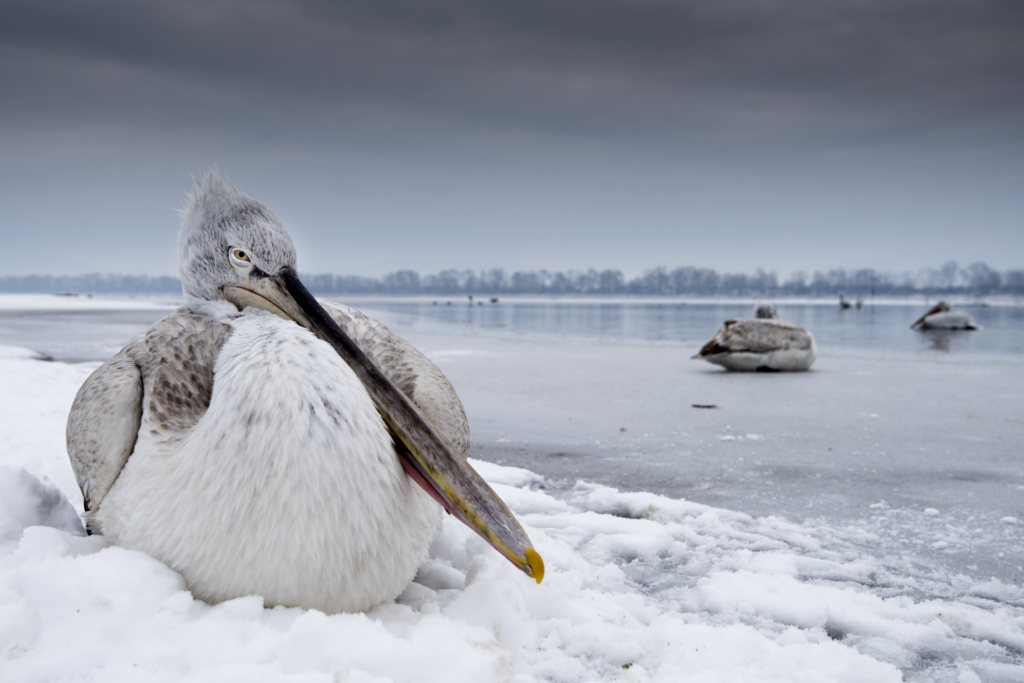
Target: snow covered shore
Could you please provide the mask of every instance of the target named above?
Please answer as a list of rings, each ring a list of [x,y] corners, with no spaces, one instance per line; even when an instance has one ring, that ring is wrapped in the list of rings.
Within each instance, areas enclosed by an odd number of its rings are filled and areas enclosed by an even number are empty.
[[[0,354],[0,662],[0,681],[354,681],[675,681],[899,681],[1018,681],[1024,678],[1024,591],[1009,583],[952,575],[942,591],[928,584],[937,580],[874,556],[828,525],[749,515],[697,503],[580,482],[565,490],[526,470],[477,461],[480,470],[521,519],[547,562],[547,576],[540,587],[528,580],[458,523],[448,522],[416,579],[398,601],[363,614],[330,616],[293,609],[264,609],[258,596],[212,606],[193,600],[177,574],[146,555],[107,546],[103,539],[83,537],[72,510],[81,502],[63,447],[64,420],[77,387],[96,365],[36,361],[30,352],[5,347]]]
[[[150,310],[155,309],[172,310],[181,304],[181,296],[148,296],[140,298],[134,298],[69,294],[14,294],[0,293],[0,310],[5,311],[96,311],[119,310]]]

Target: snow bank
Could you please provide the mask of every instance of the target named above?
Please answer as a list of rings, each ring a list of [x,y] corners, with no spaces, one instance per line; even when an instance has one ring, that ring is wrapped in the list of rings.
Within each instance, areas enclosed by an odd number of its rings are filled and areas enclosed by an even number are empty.
[[[265,609],[259,596],[211,606],[193,599],[178,574],[144,554],[110,546],[101,538],[83,536],[71,509],[81,504],[63,447],[64,420],[75,390],[94,365],[73,366],[9,354],[0,360],[0,457],[0,559],[0,680],[23,681],[453,681],[794,681],[1005,680],[1024,679],[1024,597],[1019,588],[997,582],[957,587],[948,599],[916,599],[920,577],[892,571],[883,560],[863,553],[824,525],[797,524],[644,493],[629,493],[581,482],[567,492],[553,494],[542,477],[522,469],[475,463],[522,521],[548,566],[544,584],[535,585],[457,521],[447,520],[415,582],[396,601],[363,614],[329,615],[296,609]]]
[[[614,560],[621,547],[590,559],[580,546],[602,545],[594,536],[616,537],[624,520],[586,512],[527,489],[501,488],[513,506],[524,496],[536,511],[525,518],[553,519],[550,529],[527,525],[548,562],[548,577],[540,587],[528,580],[457,522],[447,523],[417,579],[394,604],[383,605],[366,614],[327,616],[315,611],[264,607],[258,596],[212,606],[193,600],[179,575],[148,556],[44,525],[25,527],[18,547],[0,560],[0,666],[8,680],[30,681],[207,680],[499,681],[506,680],[672,680],[684,673],[692,680],[721,680],[724,673],[739,680],[897,681],[897,669],[829,639],[821,628],[760,629],[745,623],[704,623],[699,614],[674,613],[641,594]],[[572,523],[576,519],[597,532],[579,535]],[[564,523],[573,525],[568,536],[558,533]],[[29,489],[39,488],[38,481],[25,480]]]

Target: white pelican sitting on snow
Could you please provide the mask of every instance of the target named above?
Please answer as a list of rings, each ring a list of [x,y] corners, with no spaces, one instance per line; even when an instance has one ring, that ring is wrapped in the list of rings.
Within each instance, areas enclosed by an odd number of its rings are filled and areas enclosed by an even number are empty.
[[[413,578],[440,526],[442,506],[463,521],[530,577],[541,581],[544,565],[512,513],[466,461],[469,433],[463,407],[450,383],[433,363],[378,322],[347,306],[317,302],[298,280],[293,241],[273,213],[214,174],[205,175],[191,196],[179,237],[179,268],[188,304],[150,327],[87,379],[74,401],[67,428],[68,452],[85,500],[87,528],[120,546],[149,553],[181,573],[195,597],[211,602],[261,594],[267,604],[315,608],[328,613],[360,611],[397,596]]]
[[[970,314],[958,311],[952,311],[950,305],[944,301],[939,301],[936,305],[911,325],[911,329],[926,330],[930,329],[945,330],[975,330],[979,328]]]
[[[779,319],[773,305],[760,303],[754,310],[754,319],[727,320],[714,336],[693,358],[706,360],[731,370],[750,371],[806,371],[816,359],[816,344],[812,335],[801,327],[791,322]]]

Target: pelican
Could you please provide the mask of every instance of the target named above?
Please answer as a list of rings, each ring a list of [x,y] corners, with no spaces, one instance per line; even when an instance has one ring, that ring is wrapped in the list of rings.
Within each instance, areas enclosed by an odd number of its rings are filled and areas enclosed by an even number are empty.
[[[970,314],[958,311],[952,311],[950,305],[944,301],[939,301],[936,305],[911,325],[911,329],[926,330],[930,329],[945,330],[975,330],[979,328]]]
[[[813,336],[801,327],[791,322],[779,319],[774,307],[770,304],[758,304],[754,310],[754,319],[727,320],[711,340],[704,345],[694,359],[703,359],[731,370],[750,371],[806,371],[815,361],[817,348]]]
[[[248,595],[262,595],[265,604],[313,608],[329,613],[362,611],[397,596],[413,578],[439,528],[443,508],[468,525],[523,572],[540,582],[544,563],[512,513],[468,463],[469,428],[460,399],[441,371],[415,348],[375,320],[350,307],[317,301],[298,280],[293,240],[272,212],[212,172],[199,179],[187,202],[179,238],[179,267],[187,304],[136,337],[87,379],[74,400],[67,426],[68,453],[83,495],[87,528],[121,547],[146,552],[179,572],[195,597],[213,603]]]

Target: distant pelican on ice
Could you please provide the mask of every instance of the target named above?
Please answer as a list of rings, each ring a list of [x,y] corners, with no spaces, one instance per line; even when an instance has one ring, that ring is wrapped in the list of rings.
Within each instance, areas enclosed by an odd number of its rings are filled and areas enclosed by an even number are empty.
[[[791,322],[779,319],[772,304],[760,304],[754,308],[754,319],[727,320],[714,336],[693,358],[705,360],[731,370],[748,371],[803,371],[808,369],[816,359],[816,344],[812,335],[801,327]]]
[[[360,611],[397,596],[414,576],[440,526],[442,507],[462,520],[526,574],[540,582],[544,565],[512,513],[466,461],[470,435],[462,404],[442,372],[411,345],[368,316],[346,306],[318,302],[298,281],[293,241],[273,213],[214,174],[206,174],[191,195],[179,237],[179,268],[188,303],[138,336],[86,380],[72,406],[67,429],[68,453],[85,501],[87,528],[120,546],[146,552],[181,573],[194,596],[212,603],[249,595],[262,595],[266,604],[315,608],[328,613]]]
[[[931,329],[938,330],[975,330],[979,328],[970,314],[958,311],[952,311],[950,305],[944,301],[939,301],[936,305],[911,325],[911,329],[927,330]]]

